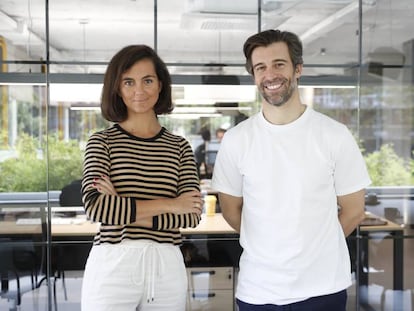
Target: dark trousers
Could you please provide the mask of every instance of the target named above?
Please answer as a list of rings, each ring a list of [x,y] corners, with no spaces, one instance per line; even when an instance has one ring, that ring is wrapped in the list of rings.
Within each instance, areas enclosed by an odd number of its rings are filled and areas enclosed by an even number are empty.
[[[314,297],[310,298],[306,300],[285,305],[275,305],[271,304],[257,305],[246,303],[237,299],[237,304],[239,308],[239,311],[345,311],[346,309],[347,294],[346,290],[345,290],[332,294]]]

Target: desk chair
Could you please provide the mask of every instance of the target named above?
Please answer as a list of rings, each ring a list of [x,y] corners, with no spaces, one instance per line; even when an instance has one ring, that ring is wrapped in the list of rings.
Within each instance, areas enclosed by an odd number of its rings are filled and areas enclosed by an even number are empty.
[[[56,285],[58,279],[61,279],[62,281],[64,292],[64,297],[67,301],[67,293],[65,281],[65,272],[63,268],[60,264],[60,262],[62,259],[62,251],[60,246],[52,247],[50,252],[49,265],[47,265],[47,249],[46,247],[48,239],[48,228],[46,218],[45,208],[40,208],[40,215],[42,231],[42,238],[43,246],[42,246],[40,271],[43,276],[41,280],[36,284],[36,287],[40,287],[43,282],[47,281],[49,286],[51,284],[48,279],[48,275],[51,277],[53,286],[53,296],[55,308],[56,311],[58,310],[57,304]],[[49,275],[48,272],[49,267],[50,268]]]
[[[67,300],[67,291],[65,281],[65,271],[61,263],[63,260],[63,253],[62,246],[57,245],[52,248],[51,265],[51,275],[53,275],[53,289],[55,305],[55,309],[57,310],[56,292],[56,283],[58,279],[62,280],[63,287],[65,300]],[[61,193],[59,197],[59,206],[64,207],[83,206],[82,200],[81,187],[81,179],[77,179],[62,188]],[[60,216],[67,217],[72,217],[76,216],[76,211],[71,212],[65,211],[63,212],[57,212],[56,214]]]
[[[81,180],[79,179],[73,181],[69,184],[62,188],[61,193],[59,197],[59,205],[63,207],[82,206],[83,206],[81,190]]]
[[[21,295],[24,291],[20,281],[22,276],[30,279],[30,286],[27,290],[33,290],[40,287],[45,280],[51,286],[53,285],[55,308],[57,311],[56,284],[58,279],[62,279],[64,289],[65,299],[67,299],[66,288],[64,280],[64,272],[60,264],[60,250],[59,246],[52,248],[52,255],[48,259],[47,249],[49,244],[48,229],[49,229],[46,216],[46,208],[42,205],[41,207],[31,208],[29,212],[18,212],[15,217],[15,221],[26,220],[33,223],[39,229],[34,232],[7,236],[0,241],[0,267],[2,271],[2,297],[4,297],[15,300],[15,307],[19,306],[21,302]],[[10,215],[16,212],[11,212]]]
[[[9,310],[12,311],[16,310],[21,303],[21,296],[25,293],[34,290],[36,287],[37,274],[36,267],[37,260],[34,252],[30,251],[30,249],[23,246],[21,247],[14,245],[19,242],[14,242],[10,239],[0,239],[0,264],[1,286],[1,292],[0,297],[13,301]],[[16,257],[18,251],[25,256],[21,257]]]

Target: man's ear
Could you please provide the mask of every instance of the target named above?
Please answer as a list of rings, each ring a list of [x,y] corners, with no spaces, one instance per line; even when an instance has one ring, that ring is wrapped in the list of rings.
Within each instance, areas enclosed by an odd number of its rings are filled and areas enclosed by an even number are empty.
[[[295,68],[295,74],[297,78],[301,77],[303,68],[303,64],[297,64]]]

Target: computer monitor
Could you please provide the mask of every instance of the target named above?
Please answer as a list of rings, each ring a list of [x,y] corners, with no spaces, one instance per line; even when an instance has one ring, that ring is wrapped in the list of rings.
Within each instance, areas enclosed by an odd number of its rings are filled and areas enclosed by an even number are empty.
[[[209,165],[214,166],[217,154],[218,151],[220,146],[220,142],[216,140],[211,140],[213,141],[208,142],[206,148],[206,164]]]

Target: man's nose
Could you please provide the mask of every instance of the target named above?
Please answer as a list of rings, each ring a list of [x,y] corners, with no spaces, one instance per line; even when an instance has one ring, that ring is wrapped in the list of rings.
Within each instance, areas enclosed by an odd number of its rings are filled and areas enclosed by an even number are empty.
[[[279,76],[281,71],[277,68],[273,66],[270,66],[266,68],[265,73],[264,71],[265,76],[270,77],[272,77]]]

